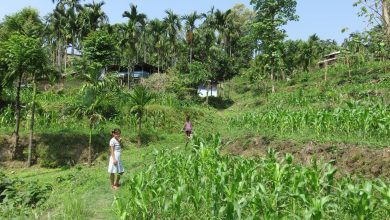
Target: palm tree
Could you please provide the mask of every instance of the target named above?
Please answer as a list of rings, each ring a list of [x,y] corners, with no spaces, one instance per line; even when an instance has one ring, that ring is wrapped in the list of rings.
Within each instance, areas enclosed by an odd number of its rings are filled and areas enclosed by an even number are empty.
[[[130,95],[131,102],[132,106],[131,109],[131,113],[135,114],[135,115],[138,119],[138,145],[141,146],[141,138],[142,122],[142,118],[145,113],[146,109],[145,108],[146,106],[153,98],[152,94],[145,89],[145,87],[141,86],[136,86]]]
[[[230,32],[229,25],[229,21],[228,19],[231,12],[231,10],[230,9],[225,12],[223,12],[218,9],[217,9],[214,14],[213,25],[214,27],[217,31],[217,38],[219,43],[222,44],[223,44],[223,49],[224,47],[226,52],[227,51],[226,49],[229,43],[229,36]]]
[[[237,53],[241,53],[243,52],[240,46],[239,40],[246,36],[248,32],[248,25],[253,18],[253,12],[249,9],[243,4],[237,4],[231,9],[225,12],[225,31],[226,53],[231,57],[233,56],[233,52]]]
[[[302,54],[302,49],[305,42],[301,40],[288,40],[284,42],[283,48],[282,57],[286,72],[287,72],[288,76],[293,76],[296,71],[301,67],[302,62],[301,58]]]
[[[127,35],[126,37],[128,41],[128,46],[130,50],[135,52],[136,54],[136,60],[134,61],[138,62],[139,52],[137,48],[137,46],[139,42],[140,36],[145,26],[146,15],[142,13],[138,13],[136,5],[130,4],[130,11],[124,11],[122,15],[123,17],[127,17],[129,19],[127,25]]]
[[[164,37],[163,35],[164,31],[164,27],[163,23],[159,20],[158,19],[154,19],[150,21],[147,27],[147,30],[151,37],[152,48],[156,48],[158,62],[157,60],[158,72],[159,74],[160,72],[160,63],[162,54],[161,53],[163,48],[165,44],[164,41]]]
[[[79,26],[80,29],[78,34],[79,40],[79,47],[82,48],[82,41],[86,36],[87,38],[88,34],[101,28],[108,24],[108,17],[104,11],[103,12],[102,7],[105,3],[104,1],[97,3],[94,0],[92,3],[86,4],[82,7],[80,8],[78,17],[77,18],[77,22]]]
[[[99,84],[93,83],[89,83],[83,87],[81,91],[83,94],[83,98],[79,104],[78,105],[75,112],[76,114],[80,114],[81,113],[84,117],[88,118],[89,129],[88,148],[88,164],[90,167],[92,160],[92,133],[96,126],[99,121],[104,120],[104,117],[97,111],[98,107],[101,102],[105,97],[104,96],[99,94],[99,88],[101,88]]]
[[[52,45],[53,60],[53,64],[55,64],[60,72],[62,72],[62,68],[65,63],[66,45],[65,47],[66,39],[66,30],[63,28],[67,22],[65,8],[62,4],[58,4],[52,13],[51,13],[45,18],[46,22],[45,33],[46,38],[49,45]]]
[[[192,62],[192,55],[193,45],[194,33],[194,29],[196,28],[195,24],[196,20],[202,18],[202,15],[197,14],[196,10],[195,12],[190,13],[192,14],[182,16],[182,19],[185,20],[186,34],[187,43],[188,43],[190,48],[189,59],[190,65]]]
[[[210,60],[210,55],[212,58],[212,53],[210,49],[216,49],[217,44],[216,31],[214,23],[214,7],[212,7],[207,13],[203,13],[202,12],[201,17],[205,19],[203,23],[201,24],[197,30],[198,38],[193,40],[198,45],[192,45],[197,47],[199,46],[204,49],[199,50],[199,48],[197,48],[198,52],[198,56],[199,56],[201,60]]]
[[[87,69],[83,75],[86,82],[80,91],[81,97],[80,101],[77,105],[75,113],[80,114],[87,118],[88,118],[89,129],[88,154],[88,163],[90,167],[92,160],[92,134],[98,122],[105,119],[99,111],[101,103],[106,100],[113,100],[113,93],[119,92],[118,85],[115,80],[115,79],[107,77],[102,80],[98,80],[99,70],[101,65],[94,63],[87,67]]]
[[[96,4],[94,0],[93,2],[89,4],[85,4],[86,11],[88,22],[89,30],[94,31],[101,27],[109,22],[109,19],[107,15],[102,9],[102,7],[105,3],[104,1],[97,3]]]
[[[88,148],[88,165],[91,166],[92,162],[92,134],[98,122],[104,120],[103,116],[97,112],[97,108],[102,100],[105,99],[101,96],[97,96],[93,101],[93,102],[86,105],[79,106],[76,110],[76,112],[82,112],[83,116],[87,117],[89,122],[89,129]],[[84,88],[85,89],[90,89],[94,90],[95,88],[92,87],[96,85],[90,85]]]
[[[176,63],[175,62],[176,56],[177,51],[176,48],[177,37],[178,33],[181,29],[180,17],[171,10],[167,10],[164,12],[168,15],[162,19],[166,28],[166,34],[170,44],[171,50],[173,54],[172,60],[172,64]]]
[[[69,2],[67,2],[67,7],[68,7],[66,11],[67,22],[65,27],[68,33],[67,36],[68,46],[70,43],[71,47],[71,54],[74,55],[75,51],[75,50],[78,46],[77,45],[80,39],[79,40],[80,34],[80,13],[83,9],[82,5],[78,4],[80,0],[69,0]]]
[[[320,39],[319,38],[316,34],[314,34],[310,36],[308,40],[303,46],[301,54],[301,59],[303,66],[303,71],[307,72],[309,71],[308,67],[312,64],[315,59],[318,58],[319,42]]]
[[[145,23],[146,17],[146,15],[142,13],[138,13],[136,5],[130,4],[130,11],[124,11],[122,15],[124,17],[130,18],[128,19],[135,22],[138,26],[138,24]]]
[[[82,31],[81,25],[85,24],[81,15],[84,10],[84,8],[80,3],[81,0],[52,0],[53,3],[57,2],[56,7],[54,14],[59,13],[55,16],[61,17],[61,26],[57,27],[56,31],[60,31],[61,29],[65,32],[64,36],[66,45],[71,47],[71,54],[74,55],[74,52],[77,47],[81,37]],[[66,61],[66,47],[65,52],[64,60]],[[98,2],[98,4],[92,3],[99,6]],[[66,65],[66,62],[63,63]]]
[[[60,8],[64,10],[65,14],[64,13],[65,21],[64,26],[60,27],[64,29],[65,29],[66,33],[66,43],[71,46],[71,52],[74,56],[74,52],[80,37],[80,13],[83,9],[83,7],[80,3],[81,0],[56,0],[52,0],[53,4],[56,1],[57,1],[56,9]]]
[[[147,24],[146,22],[144,23],[140,26],[141,35],[140,37],[138,47],[139,45],[139,50],[142,51],[143,49],[143,60],[145,64],[147,62],[146,57],[147,53],[146,55],[147,44],[146,29]]]

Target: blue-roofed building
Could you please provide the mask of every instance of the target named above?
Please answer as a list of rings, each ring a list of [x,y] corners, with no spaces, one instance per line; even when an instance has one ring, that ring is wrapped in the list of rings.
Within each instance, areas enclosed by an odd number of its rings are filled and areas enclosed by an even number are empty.
[[[144,70],[136,70],[138,71],[134,71],[130,73],[131,77],[136,78],[148,78],[150,75],[150,73]]]
[[[115,73],[119,80],[122,85],[132,84],[137,83],[142,79],[148,78],[151,74],[159,72],[161,73],[163,71],[152,65],[146,63],[142,63],[135,64],[133,68],[122,67],[116,66],[117,67],[112,67],[112,71],[108,70],[108,72],[115,72]]]

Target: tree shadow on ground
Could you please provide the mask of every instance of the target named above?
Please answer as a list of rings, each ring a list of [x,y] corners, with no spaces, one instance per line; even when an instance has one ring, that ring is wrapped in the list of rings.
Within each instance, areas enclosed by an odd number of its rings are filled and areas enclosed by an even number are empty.
[[[231,107],[234,103],[234,101],[233,100],[229,98],[217,97],[209,97],[208,104],[213,107],[219,110],[223,110],[228,108]]]
[[[157,131],[152,131],[152,130],[144,127],[141,133],[141,147],[146,147],[148,146],[150,142],[154,142],[163,140],[165,139],[163,136],[159,135]],[[130,138],[130,142],[138,147],[138,135],[137,135]]]
[[[46,133],[40,134],[36,151],[36,155],[41,166],[48,167],[59,167],[68,165],[72,166],[80,162],[86,162],[88,157],[88,142],[89,138],[87,134],[71,133],[62,133]],[[108,148],[106,142],[108,143],[107,137],[101,134],[93,134],[92,137],[92,160],[102,153],[106,152]]]

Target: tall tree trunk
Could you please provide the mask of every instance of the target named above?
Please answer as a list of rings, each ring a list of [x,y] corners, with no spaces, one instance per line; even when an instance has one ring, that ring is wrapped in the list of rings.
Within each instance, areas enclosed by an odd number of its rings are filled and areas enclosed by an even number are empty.
[[[91,166],[92,156],[92,134],[93,126],[92,117],[90,120],[89,138],[88,147],[88,166]]]
[[[232,56],[232,49],[231,40],[229,43],[229,52],[231,58]]]
[[[274,83],[275,79],[274,70],[274,66],[272,65],[271,71],[271,75],[272,89],[272,93],[275,93],[275,88]]]
[[[61,58],[62,50],[61,42],[58,42],[57,49],[57,59],[56,57],[57,61],[57,66],[60,72],[62,73],[62,63],[61,65],[62,56]]]
[[[127,86],[129,90],[130,88],[130,82],[131,70],[132,69],[128,68],[127,81]]]
[[[66,62],[67,56],[66,58],[68,45],[66,42],[67,42],[65,37],[64,36],[64,40],[61,44],[62,47],[61,50],[62,48],[61,52],[62,56],[61,54],[62,61],[61,65],[62,65],[61,69],[65,72],[66,72]]]
[[[346,56],[346,60],[348,68],[348,76],[351,77],[351,69],[350,65],[349,58],[350,57]]]
[[[57,43],[53,42],[51,42],[52,46],[51,44],[52,49],[51,47],[52,56],[50,57],[52,57],[51,62],[52,60],[52,66],[54,66],[55,68],[57,61]]]
[[[390,26],[389,9],[389,4],[388,0],[382,0],[382,14],[383,24],[385,29],[386,35],[389,44],[390,46]]]
[[[172,65],[175,66],[176,66],[177,58],[177,53],[175,45],[173,49],[173,50]]]
[[[210,103],[208,102],[209,100],[209,94],[211,81],[208,81],[207,84],[206,100],[206,104]]]
[[[160,73],[160,51],[158,51],[158,73]]]
[[[20,118],[20,93],[22,80],[23,74],[20,74],[19,76],[17,89],[16,94],[15,113],[16,121],[15,125],[14,138],[14,145],[12,149],[11,150],[11,154],[12,160],[13,160],[20,156],[19,143],[19,136]]]
[[[191,65],[192,63],[192,55],[193,51],[191,50],[193,50],[192,45],[192,41],[190,44],[190,51],[189,60]]]
[[[30,167],[32,163],[31,164],[32,153],[34,128],[35,116],[35,111],[36,87],[36,77],[34,73],[33,78],[33,90],[32,99],[31,116],[30,127],[29,138],[28,153],[28,157],[27,166]]]
[[[139,57],[139,51],[137,50],[140,50],[136,47],[138,46],[134,47],[136,48],[136,65],[138,63]]]
[[[324,81],[327,81],[327,74],[328,70],[328,66],[325,62],[325,70],[324,77]]]
[[[72,39],[72,44],[71,53],[73,57],[74,53],[75,49],[74,50],[75,46],[75,40],[73,36]]]
[[[67,58],[68,60],[67,55],[68,57],[67,51],[65,51],[64,58],[64,72],[66,72],[67,68]]]
[[[144,48],[144,63],[148,62],[147,61],[146,56],[146,47],[145,44],[143,50]]]
[[[138,119],[138,146],[141,147],[141,136],[142,122],[142,114]]]
[[[3,106],[2,101],[3,100],[2,95],[3,88],[3,84],[2,83],[1,84],[2,80],[0,76],[0,107],[1,105],[0,110]]]

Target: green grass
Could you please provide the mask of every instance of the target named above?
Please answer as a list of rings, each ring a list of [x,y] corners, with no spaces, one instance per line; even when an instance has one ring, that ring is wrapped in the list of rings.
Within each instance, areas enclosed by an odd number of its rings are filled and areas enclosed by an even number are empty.
[[[48,184],[52,185],[53,189],[46,203],[41,207],[34,211],[36,216],[30,216],[31,218],[44,219],[117,219],[114,214],[111,206],[115,195],[121,195],[122,189],[114,192],[111,188],[107,171],[108,161],[108,155],[102,154],[94,163],[92,167],[81,164],[68,168],[59,168],[51,169],[34,166],[30,168],[5,169],[5,174],[10,177],[15,178],[19,178],[25,181],[37,181],[41,184]],[[177,147],[184,150],[185,144],[185,138],[183,134],[166,134],[164,133],[158,142],[153,142],[148,146],[143,146],[139,148],[133,143],[126,143],[122,155],[122,159],[126,171],[122,178],[122,182],[124,186],[128,183],[130,178],[150,163],[154,152],[166,148],[171,149]]]

